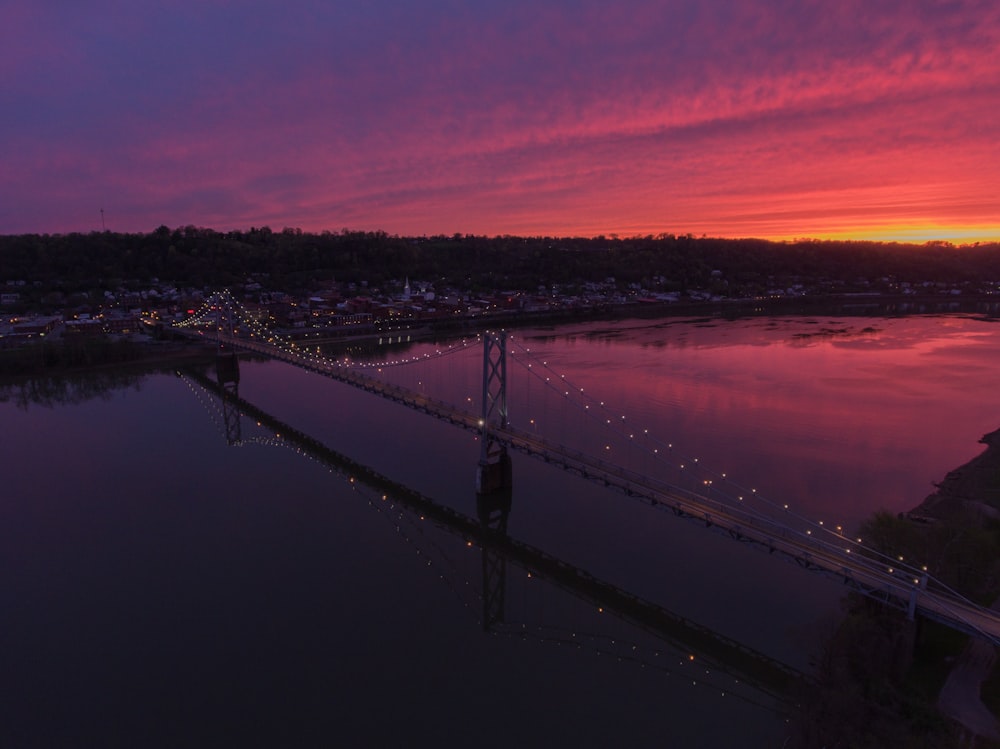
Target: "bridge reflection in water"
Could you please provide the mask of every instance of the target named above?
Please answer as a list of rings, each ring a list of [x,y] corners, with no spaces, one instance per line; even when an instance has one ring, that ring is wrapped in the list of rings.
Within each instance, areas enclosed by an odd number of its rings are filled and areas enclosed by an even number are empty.
[[[465,546],[479,548],[481,563],[479,620],[485,632],[591,649],[643,667],[660,669],[717,688],[721,692],[782,713],[790,709],[808,677],[796,669],[609,582],[595,578],[589,572],[508,535],[508,521],[513,503],[510,490],[477,496],[475,518],[433,500],[332,449],[238,396],[238,387],[222,367],[215,381],[196,371],[178,373],[205,404],[230,446],[256,444],[288,448],[320,463],[352,485],[354,490],[371,492],[370,503],[381,512],[404,511],[460,539]],[[511,624],[507,620],[508,565],[518,568],[521,580],[544,581],[584,601],[595,610],[610,615],[659,641],[664,647],[653,651],[639,648],[620,636],[582,635],[571,630],[538,623]],[[267,430],[267,437],[245,438],[240,423],[243,416]]]

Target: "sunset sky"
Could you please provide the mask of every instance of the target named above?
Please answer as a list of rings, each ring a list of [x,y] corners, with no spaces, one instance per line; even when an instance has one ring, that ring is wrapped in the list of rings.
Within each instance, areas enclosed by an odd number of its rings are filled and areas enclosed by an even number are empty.
[[[387,231],[393,234],[647,235],[663,232],[729,237],[1000,241],[1000,4],[993,0],[614,0],[365,0],[0,0],[0,234],[101,230],[132,232],[193,224],[223,230],[258,226]]]

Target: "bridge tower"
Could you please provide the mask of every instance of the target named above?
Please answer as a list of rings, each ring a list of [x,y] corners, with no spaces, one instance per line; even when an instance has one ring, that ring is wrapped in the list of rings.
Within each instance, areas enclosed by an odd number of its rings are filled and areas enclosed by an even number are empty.
[[[217,309],[217,336],[218,344],[216,360],[216,374],[221,393],[227,443],[231,445],[241,442],[241,418],[237,403],[239,397],[238,390],[240,375],[237,351],[224,340],[232,336],[235,324],[235,313],[227,293]]]
[[[232,338],[236,322],[236,316],[228,291],[219,303],[216,320],[216,330],[218,346],[217,351],[216,367],[219,384],[224,387],[228,384],[238,385],[239,379],[239,364],[236,350],[225,340]]]
[[[477,494],[487,494],[510,489],[512,482],[512,466],[506,447],[494,438],[493,429],[506,427],[508,423],[506,388],[507,375],[506,356],[506,335],[503,330],[498,333],[486,332],[483,336],[484,346],[483,369],[481,432],[481,452],[477,471],[476,488]]]

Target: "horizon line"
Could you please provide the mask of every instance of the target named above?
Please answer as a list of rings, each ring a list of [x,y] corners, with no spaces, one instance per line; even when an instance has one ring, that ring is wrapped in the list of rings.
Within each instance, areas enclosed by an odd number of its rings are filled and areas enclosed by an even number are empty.
[[[307,229],[286,225],[277,230],[266,223],[259,226],[251,225],[245,228],[218,229],[213,227],[193,224],[178,225],[172,228],[163,223],[148,231],[121,231],[105,227],[100,229],[47,232],[43,231],[8,233],[0,233],[0,237],[35,236],[61,236],[106,234],[129,235],[152,235],[164,227],[171,232],[193,229],[221,234],[237,233],[246,234],[266,229],[274,234],[295,233],[314,236],[356,234],[380,234],[399,239],[469,238],[492,239],[545,239],[618,242],[642,240],[663,241],[674,239],[733,242],[754,241],[782,245],[821,243],[840,244],[863,243],[917,247],[946,246],[961,248],[1000,245],[1000,233],[995,230],[974,228],[944,232],[947,236],[914,227],[907,230],[888,230],[869,233],[837,232],[812,236],[776,236],[772,237],[748,235],[728,236],[688,232],[650,232],[644,233],[600,232],[592,234],[526,233],[477,233],[461,231],[413,234],[392,232],[382,229]]]

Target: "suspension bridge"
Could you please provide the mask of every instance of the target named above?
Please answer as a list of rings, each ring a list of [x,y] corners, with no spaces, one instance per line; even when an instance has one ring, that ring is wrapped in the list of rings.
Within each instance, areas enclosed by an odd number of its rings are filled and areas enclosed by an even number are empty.
[[[649,471],[639,471],[511,425],[508,409],[508,352],[533,377],[540,377],[566,398],[577,394],[566,388],[564,376],[538,375],[545,362],[532,362],[527,349],[516,350],[504,332],[484,332],[476,343],[483,350],[479,413],[473,412],[467,404],[456,404],[369,374],[412,362],[394,361],[379,365],[326,356],[320,351],[287,339],[258,322],[227,290],[213,294],[193,316],[170,327],[177,334],[216,341],[226,375],[219,378],[224,382],[238,382],[236,351],[254,352],[355,387],[478,434],[482,445],[476,476],[476,491],[483,496],[510,489],[512,478],[510,451],[523,453],[618,491],[656,508],[722,533],[743,544],[756,546],[807,569],[837,578],[854,591],[902,611],[912,620],[921,617],[1000,645],[1000,615],[961,596],[927,571],[896,557],[887,556],[834,528],[780,511],[788,507],[771,503],[754,490],[724,493],[713,479],[705,478],[688,487],[662,478]],[[594,420],[619,435],[623,426],[609,419]],[[448,348],[435,354],[444,357],[468,345]]]

